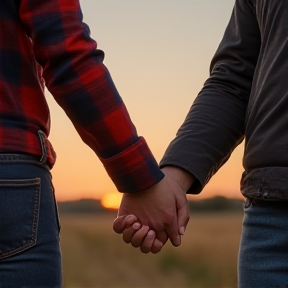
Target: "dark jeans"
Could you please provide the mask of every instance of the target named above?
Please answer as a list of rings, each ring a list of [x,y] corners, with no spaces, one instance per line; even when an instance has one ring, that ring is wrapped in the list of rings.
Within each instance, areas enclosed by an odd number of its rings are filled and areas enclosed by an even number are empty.
[[[51,287],[61,287],[61,255],[59,241],[59,235],[60,229],[57,210],[49,167],[45,163],[41,163],[37,157],[21,154],[0,154],[0,287],[10,288],[26,288],[33,287],[38,288]]]
[[[244,209],[245,212],[239,258],[239,288],[281,288],[288,287],[288,201],[277,201],[273,202],[260,200],[252,200],[248,199]]]

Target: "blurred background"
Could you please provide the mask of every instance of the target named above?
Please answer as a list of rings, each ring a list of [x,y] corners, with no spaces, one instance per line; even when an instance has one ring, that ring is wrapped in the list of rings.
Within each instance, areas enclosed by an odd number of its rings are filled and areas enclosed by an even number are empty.
[[[190,201],[191,218],[180,246],[176,248],[169,242],[164,246],[159,254],[142,254],[139,250],[123,242],[121,236],[113,232],[112,223],[116,215],[116,211],[110,211],[102,207],[100,202],[96,200],[87,200],[59,203],[59,208],[62,228],[61,237],[63,260],[63,287],[72,288],[180,288],[237,288],[237,258],[239,242],[241,231],[243,200],[233,200],[222,197],[214,197],[198,201]]]
[[[64,287],[78,287],[95,288],[116,287],[134,288],[179,287],[232,288],[237,286],[237,257],[242,218],[242,197],[239,191],[239,182],[242,170],[243,143],[236,148],[230,159],[211,180],[200,195],[191,197],[191,220],[181,246],[177,248],[167,245],[159,255],[145,255],[121,241],[121,236],[112,232],[112,222],[116,215],[121,195],[107,175],[101,163],[93,152],[83,143],[63,111],[57,105],[51,95],[47,91],[47,100],[51,109],[52,125],[50,139],[58,155],[56,164],[52,171],[62,225],[62,246],[64,262]],[[209,74],[210,61],[218,46],[230,17],[234,0],[80,0],[84,16],[84,21],[89,25],[92,36],[106,55],[104,63],[108,68],[117,87],[126,105],[139,134],[145,137],[156,159],[160,160],[168,144],[175,136],[191,105]]]

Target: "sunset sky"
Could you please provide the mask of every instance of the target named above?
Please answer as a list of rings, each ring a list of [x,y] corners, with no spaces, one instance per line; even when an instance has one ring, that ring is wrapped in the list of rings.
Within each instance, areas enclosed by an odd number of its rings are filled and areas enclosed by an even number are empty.
[[[106,56],[104,62],[108,68],[117,87],[127,107],[131,117],[140,135],[144,136],[157,160],[160,160],[168,144],[172,140],[183,121],[192,103],[208,75],[210,61],[221,39],[230,16],[234,0],[80,0],[84,16],[84,21],[89,25],[92,37],[97,41],[99,49],[104,50]],[[118,193],[114,185],[106,173],[101,163],[90,148],[83,143],[63,111],[57,105],[51,95],[47,91],[47,98],[51,111],[52,125],[50,139],[58,155],[56,164],[52,171],[57,199],[61,201],[83,198],[99,198],[108,193]],[[205,188],[201,195],[194,199],[219,195],[224,195],[228,197],[241,197],[239,190],[239,182],[243,168],[241,164],[244,145],[240,145],[234,152],[230,159]]]

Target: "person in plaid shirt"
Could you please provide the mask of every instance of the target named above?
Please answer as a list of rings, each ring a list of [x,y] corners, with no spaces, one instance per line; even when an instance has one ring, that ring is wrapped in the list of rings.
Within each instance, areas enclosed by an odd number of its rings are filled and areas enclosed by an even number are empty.
[[[61,258],[59,244],[59,233],[60,229],[50,171],[56,161],[56,155],[48,139],[50,127],[50,116],[44,93],[46,87],[71,120],[82,139],[98,156],[118,190],[124,193],[122,204],[127,208],[126,213],[137,211],[137,216],[142,223],[147,223],[153,231],[146,230],[148,240],[142,243],[144,251],[156,253],[160,251],[163,243],[169,238],[174,245],[180,245],[179,226],[185,226],[189,219],[186,195],[180,187],[160,170],[143,137],[138,136],[132,121],[107,69],[103,64],[104,54],[90,36],[89,27],[82,22],[81,8],[78,0],[0,0],[0,176],[0,287],[61,287]],[[177,218],[177,214],[184,216]]]

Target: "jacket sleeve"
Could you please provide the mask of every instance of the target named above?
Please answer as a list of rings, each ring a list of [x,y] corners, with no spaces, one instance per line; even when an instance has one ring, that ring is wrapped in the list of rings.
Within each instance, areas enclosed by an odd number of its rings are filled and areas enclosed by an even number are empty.
[[[228,159],[235,148],[243,139],[244,135],[244,129],[245,115],[249,98],[253,76],[258,57],[261,41],[259,29],[252,1],[248,0],[236,0],[231,17],[221,42],[212,60],[210,68],[210,76],[197,96],[184,122],[177,133],[175,138],[168,147],[163,158],[160,163],[161,167],[170,165],[182,168],[193,174],[196,180],[188,192],[192,194],[200,193],[209,180]]]
[[[92,148],[100,159],[119,191],[132,193],[148,188],[161,180],[164,176],[143,138],[139,137],[120,96],[107,69],[103,63],[104,55],[103,51],[97,49],[97,44],[90,36],[89,28],[82,20],[82,15],[79,0],[47,0],[43,1],[33,0],[20,0],[19,14],[25,30],[32,42],[36,60],[43,68],[43,75],[47,87],[57,102],[64,110],[70,119],[84,142]]]

